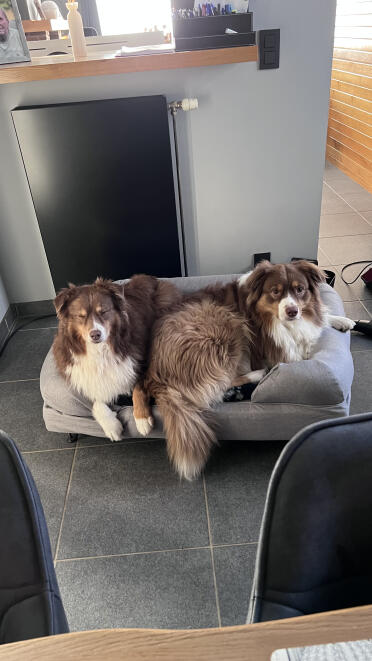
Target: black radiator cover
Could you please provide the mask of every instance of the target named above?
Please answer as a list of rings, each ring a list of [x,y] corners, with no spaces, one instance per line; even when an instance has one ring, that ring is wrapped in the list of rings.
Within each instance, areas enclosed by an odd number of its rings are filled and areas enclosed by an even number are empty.
[[[181,275],[181,267],[178,228],[168,118],[167,103],[163,95],[21,108],[13,110],[12,115],[42,237],[54,284],[56,290],[70,282],[80,284],[93,281],[97,275],[114,279],[125,278],[140,272],[166,277]]]

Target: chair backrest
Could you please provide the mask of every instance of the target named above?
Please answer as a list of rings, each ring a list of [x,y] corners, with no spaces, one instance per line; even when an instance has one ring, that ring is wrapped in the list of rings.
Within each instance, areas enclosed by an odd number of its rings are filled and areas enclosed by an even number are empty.
[[[44,514],[33,479],[15,444],[5,433],[0,430],[0,644],[55,634],[68,632],[67,622],[59,592]]]
[[[372,603],[372,412],[347,418],[328,420],[308,427],[295,436],[283,451],[274,469],[269,486],[259,543],[255,575],[248,616],[251,623],[364,605]]]

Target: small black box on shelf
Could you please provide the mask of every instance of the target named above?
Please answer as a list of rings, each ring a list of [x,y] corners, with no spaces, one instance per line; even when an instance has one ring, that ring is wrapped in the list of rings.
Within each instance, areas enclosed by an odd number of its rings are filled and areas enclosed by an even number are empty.
[[[183,18],[173,17],[173,31],[175,37],[194,37],[218,35],[224,35],[226,29],[234,30],[239,33],[247,33],[252,31],[252,12],[199,17]]]
[[[184,37],[175,38],[175,50],[180,51],[201,50],[208,49],[225,48],[241,46],[255,45],[255,32],[250,32],[248,33],[229,34],[219,35],[215,35],[196,37]]]
[[[252,45],[256,44],[255,34],[252,30],[252,12],[245,13],[185,18],[173,17],[173,29],[176,51],[189,50],[197,50]],[[234,32],[225,34],[227,29]]]

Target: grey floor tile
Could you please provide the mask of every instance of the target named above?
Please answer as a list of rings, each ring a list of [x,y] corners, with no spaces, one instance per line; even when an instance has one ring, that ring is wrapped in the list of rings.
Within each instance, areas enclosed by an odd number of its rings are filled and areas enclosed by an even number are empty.
[[[60,528],[67,488],[74,454],[74,450],[58,450],[47,452],[37,452],[23,455],[23,457],[29,467],[35,481],[43,507],[48,528],[53,556],[55,551]]]
[[[56,315],[51,316],[53,317],[48,317],[34,321],[30,321],[29,317],[21,317],[17,319],[17,325],[24,325],[22,331],[22,332],[26,332],[30,330],[40,329],[45,328],[54,328],[56,329],[58,325],[58,321]]]
[[[368,314],[362,303],[359,301],[354,301],[352,302],[344,302],[344,307],[346,316],[355,321],[368,319]]]
[[[215,452],[208,466],[205,474],[212,539],[212,544],[227,544],[247,542],[256,542],[258,538],[268,482],[275,463],[283,447],[283,443],[275,442],[247,442],[228,442]]]
[[[365,211],[372,211],[372,195],[367,191],[356,193],[344,193],[342,196],[347,203],[358,211],[362,212]]]
[[[324,270],[330,271],[335,274],[334,288],[340,296],[344,302],[352,302],[358,300],[358,296],[353,286],[347,285],[342,281],[340,273],[338,267],[331,265],[323,266]]]
[[[0,427],[10,435],[22,451],[44,450],[69,447],[67,440],[67,435],[49,432],[46,429],[42,415],[43,402],[40,392],[39,380],[34,381],[24,381],[9,383],[0,383]]]
[[[214,562],[216,577],[222,626],[228,626],[241,625],[246,623],[249,600],[253,581],[257,544],[244,546],[231,546],[214,548]]]
[[[372,351],[372,337],[361,333],[353,332],[351,334],[351,352],[364,351]]]
[[[80,435],[76,444],[81,449],[100,446],[107,446],[112,447],[113,443],[112,441],[106,438]],[[143,437],[137,438],[126,438],[118,442],[114,442],[115,446],[131,444],[137,443],[140,444],[142,443],[159,442],[159,439],[151,439]],[[71,445],[74,446],[74,443]]]
[[[363,300],[363,304],[364,306],[367,310],[371,316],[372,318],[372,302],[369,300]],[[369,291],[371,291],[370,289]]]
[[[57,576],[71,631],[119,627],[182,628],[201,628],[218,626],[210,549],[172,552],[64,562],[57,563]]]
[[[329,263],[329,257],[325,255],[325,254],[319,247],[318,249],[318,253],[317,257],[319,266],[326,267]]]
[[[55,314],[55,309],[52,299],[47,299],[45,300],[36,301],[28,302],[21,302],[16,304],[17,312],[20,317],[29,316],[38,316],[50,314]]]
[[[372,211],[365,211],[361,212],[361,214],[369,223],[372,223]]]
[[[112,445],[112,443],[109,439],[100,437],[85,436],[80,434],[77,443],[77,447],[82,448],[87,448],[91,446],[99,446]]]
[[[349,213],[341,213],[322,215],[320,221],[319,237],[335,237],[349,235],[372,234],[372,227],[369,223],[356,213],[351,212]]]
[[[337,265],[345,264],[353,261],[370,259],[372,252],[372,234],[365,235],[347,236],[332,238],[319,238],[319,247],[329,258],[329,263]]]
[[[125,443],[77,450],[76,458],[63,527],[59,558],[94,556],[204,546],[209,542],[203,485],[201,480],[193,482],[180,481],[170,467],[162,440],[138,443]]]
[[[357,351],[353,353],[354,366],[355,372],[352,388],[350,414],[362,413],[372,411],[372,350],[367,351]]]
[[[325,193],[322,198],[321,214],[348,213],[350,210],[350,206],[334,192],[330,191],[329,193]]]
[[[13,336],[0,359],[0,382],[11,380],[38,378],[40,374],[40,370],[45,357],[53,341],[55,333],[55,329],[47,329],[26,333],[18,332]]]
[[[329,186],[336,192],[343,197],[344,193],[351,193],[356,194],[365,192],[364,188],[356,182],[349,178],[350,177],[345,176],[344,178],[334,177],[329,180]]]
[[[327,181],[331,179],[337,178],[340,179],[349,179],[341,170],[332,164],[327,161],[326,162],[324,172],[324,179]]]
[[[359,276],[355,283],[349,284],[344,283],[341,277],[341,272],[344,265],[338,265],[336,266],[328,266],[331,270],[336,271],[335,289],[344,301],[365,300],[372,299],[372,289],[367,288]],[[343,277],[350,283],[360,272],[363,264],[348,267],[343,274]]]

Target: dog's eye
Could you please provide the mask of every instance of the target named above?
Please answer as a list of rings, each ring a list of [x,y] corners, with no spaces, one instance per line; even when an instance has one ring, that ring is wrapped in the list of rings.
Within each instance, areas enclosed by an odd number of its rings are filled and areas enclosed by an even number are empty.
[[[110,309],[102,310],[100,314],[103,315],[105,315],[109,313],[112,309],[113,308],[108,308]]]
[[[271,291],[271,292],[273,296],[278,296],[280,294],[280,290],[276,287],[274,287]]]
[[[305,286],[300,285],[296,287],[296,291],[298,294],[303,293],[305,288],[303,287]]]

